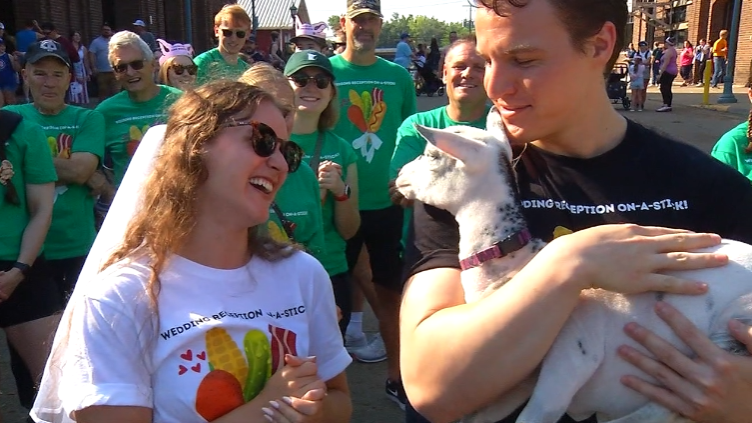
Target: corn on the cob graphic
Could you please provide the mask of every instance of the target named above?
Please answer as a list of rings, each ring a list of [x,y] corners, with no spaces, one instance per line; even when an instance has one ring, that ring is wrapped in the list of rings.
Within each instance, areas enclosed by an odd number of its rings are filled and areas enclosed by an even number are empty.
[[[223,328],[212,328],[205,334],[208,359],[213,369],[224,370],[236,377],[243,388],[245,384],[248,376],[248,366],[242,353],[230,336]]]
[[[261,391],[265,385],[266,381],[271,377],[271,352],[269,342],[265,333],[259,330],[250,330],[244,338],[244,349],[248,361],[249,367],[247,379],[243,391],[245,401],[248,402],[257,396]]]

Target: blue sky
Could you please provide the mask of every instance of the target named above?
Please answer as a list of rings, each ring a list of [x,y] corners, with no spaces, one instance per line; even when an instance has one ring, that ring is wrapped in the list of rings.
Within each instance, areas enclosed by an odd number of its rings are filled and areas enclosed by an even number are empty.
[[[423,15],[436,18],[448,22],[459,22],[469,17],[469,9],[467,0],[381,0],[382,13],[388,18],[395,12],[404,15]],[[329,16],[344,13],[346,6],[346,0],[306,0],[306,2],[312,22],[326,21]]]

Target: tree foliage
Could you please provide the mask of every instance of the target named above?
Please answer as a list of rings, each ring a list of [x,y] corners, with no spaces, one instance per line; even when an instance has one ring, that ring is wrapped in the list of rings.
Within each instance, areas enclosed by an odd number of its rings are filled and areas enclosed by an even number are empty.
[[[394,48],[400,39],[400,35],[405,32],[411,35],[414,45],[421,43],[429,45],[432,37],[436,37],[440,46],[444,46],[448,44],[448,39],[450,31],[456,31],[460,37],[470,34],[470,30],[458,22],[453,22],[449,23],[433,18],[420,15],[401,15],[395,12],[390,18],[385,20],[383,26],[377,47],[382,48]],[[330,27],[335,31],[340,28],[340,17],[336,15],[331,15],[327,21]]]

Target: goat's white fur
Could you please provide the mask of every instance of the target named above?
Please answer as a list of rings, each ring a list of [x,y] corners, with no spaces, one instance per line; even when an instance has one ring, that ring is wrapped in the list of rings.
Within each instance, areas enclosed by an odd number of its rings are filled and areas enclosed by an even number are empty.
[[[690,279],[703,281],[709,284],[709,293],[702,296],[663,295],[652,293],[626,296],[599,290],[586,291],[580,304],[571,315],[543,360],[539,374],[525,381],[485,409],[466,417],[462,422],[491,423],[506,417],[530,396],[530,400],[518,419],[517,423],[555,423],[565,412],[578,421],[597,413],[598,422],[627,423],[663,423],[688,421],[627,388],[620,381],[621,375],[632,374],[656,383],[656,381],[618,357],[615,352],[620,345],[629,345],[641,351],[646,351],[624,334],[623,327],[629,322],[635,322],[650,329],[686,354],[692,353],[654,312],[655,303],[662,299],[677,308],[722,348],[743,354],[748,352],[728,332],[727,323],[732,317],[748,322],[752,317],[752,246],[725,239],[720,246],[707,250],[727,254],[731,260],[726,267],[674,274]],[[447,210],[455,216],[460,228],[460,258],[464,258],[503,239],[525,226],[515,197],[510,172],[511,148],[497,116],[489,115],[489,132],[471,127],[452,127],[440,130],[417,126],[418,130],[429,142],[423,155],[403,168],[396,182],[398,189],[406,197]],[[467,302],[477,301],[502,285],[531,259],[544,244],[539,240],[535,240],[523,249],[507,257],[490,261],[479,267],[462,272],[461,280]]]

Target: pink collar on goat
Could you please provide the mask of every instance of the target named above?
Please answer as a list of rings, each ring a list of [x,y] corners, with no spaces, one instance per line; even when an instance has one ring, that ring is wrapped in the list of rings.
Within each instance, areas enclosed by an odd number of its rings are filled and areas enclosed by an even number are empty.
[[[528,229],[525,228],[494,244],[490,247],[475,253],[468,257],[460,261],[460,266],[462,271],[477,267],[490,260],[507,256],[525,247],[530,241],[532,237]]]

